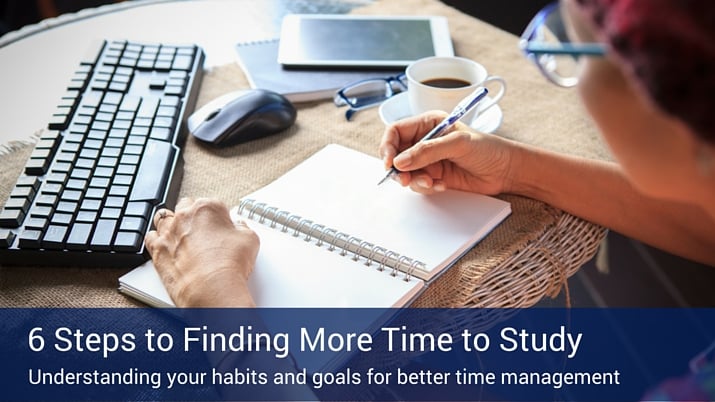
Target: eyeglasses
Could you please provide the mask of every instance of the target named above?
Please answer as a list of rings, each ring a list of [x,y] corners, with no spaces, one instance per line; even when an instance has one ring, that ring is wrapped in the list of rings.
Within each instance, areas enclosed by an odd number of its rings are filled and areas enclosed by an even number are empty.
[[[605,56],[607,49],[606,45],[598,43],[573,43],[569,40],[558,2],[547,5],[533,18],[522,35],[519,44],[526,57],[534,62],[544,75],[552,82],[563,87],[574,87],[578,82],[578,60],[580,56]]]
[[[381,78],[366,79],[349,84],[336,92],[334,99],[334,103],[338,106],[348,106],[345,115],[347,120],[350,120],[355,113],[361,110],[376,106],[395,95],[406,90],[407,86],[405,74],[402,73],[396,76]]]

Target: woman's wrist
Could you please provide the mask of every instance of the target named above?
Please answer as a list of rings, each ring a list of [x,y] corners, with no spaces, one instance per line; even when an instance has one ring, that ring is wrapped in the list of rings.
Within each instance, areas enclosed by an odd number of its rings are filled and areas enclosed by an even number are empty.
[[[194,275],[188,275],[182,288],[177,291],[175,303],[180,307],[189,307],[210,308],[214,307],[247,308],[255,307],[255,303],[251,295],[248,285],[248,278],[234,266],[222,267],[214,266],[210,267],[206,266],[193,271]]]
[[[547,178],[544,172],[545,165],[548,163],[548,159],[544,153],[539,149],[523,144],[517,143],[512,147],[508,168],[504,182],[505,186],[504,191],[506,193],[519,195],[540,200],[544,200],[545,196],[542,184]]]

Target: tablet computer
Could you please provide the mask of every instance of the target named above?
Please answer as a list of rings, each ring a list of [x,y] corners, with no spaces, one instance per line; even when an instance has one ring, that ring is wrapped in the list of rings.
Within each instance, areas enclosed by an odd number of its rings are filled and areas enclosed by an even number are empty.
[[[454,52],[446,18],[441,16],[368,16],[312,14],[292,14],[284,17],[281,29],[278,62],[286,67],[404,67],[413,61],[427,56],[453,56]]]

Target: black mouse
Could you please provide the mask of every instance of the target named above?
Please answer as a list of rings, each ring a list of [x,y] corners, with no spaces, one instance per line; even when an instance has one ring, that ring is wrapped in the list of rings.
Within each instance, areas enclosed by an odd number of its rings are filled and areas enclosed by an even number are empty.
[[[210,102],[193,113],[189,118],[187,124],[190,133],[199,140],[218,146],[225,146],[238,144],[264,137],[281,132],[291,126],[295,121],[297,114],[295,107],[283,96],[275,92],[259,89],[233,92],[220,97]]]

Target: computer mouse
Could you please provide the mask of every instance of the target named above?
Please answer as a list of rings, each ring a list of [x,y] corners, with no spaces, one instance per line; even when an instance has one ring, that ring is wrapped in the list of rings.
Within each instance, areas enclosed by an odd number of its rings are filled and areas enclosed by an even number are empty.
[[[276,134],[290,127],[295,121],[297,114],[295,107],[284,96],[271,91],[260,89],[232,92],[215,99],[197,110],[188,118],[187,125],[190,133],[199,140],[217,146],[225,146],[238,144]]]

